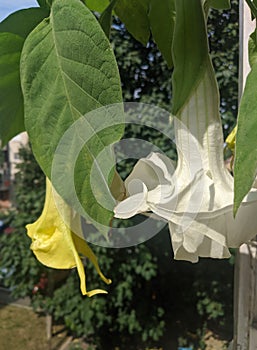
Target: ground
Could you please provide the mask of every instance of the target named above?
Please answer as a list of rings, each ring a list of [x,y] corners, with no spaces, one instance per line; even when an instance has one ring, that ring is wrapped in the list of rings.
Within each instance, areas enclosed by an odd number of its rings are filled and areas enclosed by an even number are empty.
[[[46,338],[46,326],[45,317],[37,315],[30,309],[13,306],[0,305],[0,350],[49,350],[49,345]],[[53,340],[53,344],[52,350],[59,349],[65,338],[65,334],[60,333],[60,336],[55,336]]]
[[[31,309],[8,305],[0,305],[0,350],[49,350],[50,348],[46,338],[46,317],[35,314]],[[71,343],[71,339],[62,330],[63,326],[55,326],[53,330],[55,334],[52,340],[51,350],[57,350],[90,349],[84,344],[80,347],[77,340]],[[211,332],[206,333],[206,350],[224,350],[225,342],[219,339]],[[150,349],[153,350],[164,350],[162,349]]]

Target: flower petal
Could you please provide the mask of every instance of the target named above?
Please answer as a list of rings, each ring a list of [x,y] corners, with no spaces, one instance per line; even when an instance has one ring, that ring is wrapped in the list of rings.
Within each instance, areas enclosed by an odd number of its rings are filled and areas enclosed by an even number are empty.
[[[171,222],[170,221],[169,228],[171,233],[171,237],[174,254],[174,258],[177,260],[187,260],[194,263],[199,261],[199,257],[224,258],[231,257],[225,242],[225,244],[217,240],[214,240],[209,237],[202,231],[202,227],[196,227],[199,226],[195,222],[191,225],[190,225],[186,231],[181,231],[181,227]],[[225,241],[224,237],[221,241]]]
[[[49,267],[59,269],[69,269],[77,266],[77,268],[80,279],[80,286],[83,295],[91,296],[100,293],[107,293],[105,290],[98,289],[87,292],[86,287],[86,280],[84,266],[78,254],[78,252],[89,258],[95,266],[97,271],[102,279],[107,283],[111,282],[110,280],[106,279],[100,270],[95,256],[91,249],[84,240],[76,235],[66,223],[62,219],[63,215],[71,225],[82,237],[82,232],[77,230],[81,230],[80,217],[76,214],[73,211],[52,188],[51,182],[47,179],[46,182],[46,196],[44,208],[42,213],[38,220],[32,224],[26,226],[28,235],[32,240],[31,248],[39,261],[43,264]]]
[[[141,181],[137,180],[134,180],[130,182],[132,189],[132,194],[137,188],[137,192],[121,202],[114,208],[114,213],[116,218],[126,219],[131,217],[137,214],[148,211],[149,209],[147,204],[146,203],[147,197],[147,193],[148,193],[146,185]]]
[[[126,188],[128,188],[129,183],[136,179],[138,179],[144,183],[149,191],[153,190],[156,187],[161,184],[171,184],[172,173],[174,172],[174,166],[172,160],[166,156],[160,153],[154,153],[152,152],[145,158],[140,159],[136,164],[133,170],[130,174],[125,181]]]

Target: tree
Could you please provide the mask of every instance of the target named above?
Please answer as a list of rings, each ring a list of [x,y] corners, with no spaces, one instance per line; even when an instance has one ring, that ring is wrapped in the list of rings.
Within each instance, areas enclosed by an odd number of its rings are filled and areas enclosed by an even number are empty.
[[[20,149],[19,153],[22,162],[17,165],[19,171],[16,176],[15,193],[15,209],[13,209],[3,218],[6,224],[14,230],[6,233],[1,233],[0,237],[1,257],[0,261],[1,281],[7,287],[11,289],[14,297],[20,297],[31,296],[34,286],[39,282],[41,275],[46,272],[46,268],[39,264],[29,249],[31,242],[26,233],[25,225],[31,220],[35,220],[39,215],[42,209],[44,199],[45,185],[45,181],[44,176],[38,165],[35,161],[32,153],[30,149],[28,147]]]

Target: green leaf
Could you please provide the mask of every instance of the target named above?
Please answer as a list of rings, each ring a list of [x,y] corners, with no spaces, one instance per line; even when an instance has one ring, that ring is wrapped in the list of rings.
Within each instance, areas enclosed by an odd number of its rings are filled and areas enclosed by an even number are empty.
[[[118,0],[112,0],[111,2],[101,15],[99,19],[99,22],[107,37],[109,40],[111,27],[112,19],[112,15],[113,9],[117,1]]]
[[[173,95],[173,105],[172,114],[177,115],[179,111],[185,104],[200,81],[208,60],[208,45],[205,19],[201,1],[197,0],[176,0],[176,18],[172,50],[173,54],[174,73],[172,77]]]
[[[251,1],[253,0],[246,0],[246,2],[248,5],[251,11],[252,19],[253,20],[255,18],[257,18],[257,1],[255,0]]]
[[[146,45],[149,40],[150,34],[150,26],[148,16],[149,4],[149,0],[140,0],[142,1],[134,0],[119,0],[115,7],[115,11],[118,16],[125,25],[127,29],[134,37],[137,40],[143,44]]]
[[[41,8],[45,8],[50,9],[52,4],[53,0],[37,0],[38,3]]]
[[[44,8],[30,8],[28,9],[20,10],[14,13],[13,13],[0,23],[0,32],[8,32],[19,35],[25,39],[29,34],[43,19],[49,15],[49,11]]]
[[[208,3],[209,1],[209,6],[215,9],[230,9],[231,7],[230,0],[209,0]]]
[[[155,0],[150,0],[149,17],[150,25],[153,37],[157,45],[163,56],[167,62],[169,67],[172,67],[172,47],[173,35],[175,23],[175,0],[161,0],[163,1]]]
[[[248,46],[249,56],[249,61],[251,68],[256,62],[257,64],[257,44],[256,46],[257,38],[257,30],[256,30],[250,35],[249,40]]]
[[[0,126],[1,124],[0,131],[1,146],[3,146],[13,137],[20,132],[24,130],[23,111],[23,101],[20,83],[19,65],[21,52],[24,40],[20,37],[11,33],[0,33]]]
[[[234,180],[235,186],[234,190],[235,194],[234,199],[234,213],[236,213],[243,199],[251,188],[255,179],[257,172],[257,117],[256,119],[257,111],[257,101],[256,97],[257,81],[257,63],[251,56],[252,68],[247,78],[245,87],[240,105],[238,119],[238,126],[236,140],[234,170]],[[256,55],[255,50],[253,55]]]
[[[12,14],[0,23],[0,55],[1,59],[0,70],[0,75],[1,79],[0,84],[0,120],[1,124],[0,137],[3,146],[14,136],[20,132],[24,131],[23,97],[20,85],[20,69],[19,62],[24,40],[36,25],[41,22],[44,17],[48,15],[46,9],[32,8],[31,9],[21,10]]]
[[[96,157],[103,148],[122,137],[123,127],[118,126],[100,131],[96,130],[113,116],[106,113],[105,118],[99,121],[99,117],[97,112],[85,115],[97,108],[122,101],[120,82],[117,65],[110,44],[97,20],[87,7],[77,0],[55,0],[52,7],[50,18],[44,21],[30,34],[25,43],[21,60],[21,79],[25,105],[25,124],[31,140],[33,151],[40,165],[47,176],[51,178],[51,168],[56,149],[64,134],[73,131],[74,133],[69,141],[63,161],[64,169],[57,182],[52,176],[53,185],[59,193],[70,205],[74,205],[70,198],[70,189],[68,184],[70,173],[74,179],[76,195],[85,211],[94,219],[103,224],[108,225],[112,215],[112,211],[103,207],[97,200],[92,191],[90,174],[94,167],[94,178],[97,182],[95,190],[103,196],[107,193],[106,184],[112,181],[113,174],[109,177],[103,174]],[[77,159],[74,172],[70,168],[74,155],[72,151],[79,151],[78,144],[83,146],[83,134],[92,132],[91,140],[82,148]],[[78,127],[75,122],[79,120],[82,126]],[[110,167],[114,166],[110,160]]]
[[[95,11],[101,13],[107,8],[109,4],[109,0],[83,0],[87,7],[93,11]]]
[[[139,1],[135,0],[118,0],[115,6],[115,12],[124,23],[127,29],[133,37],[144,45],[148,43],[151,31],[156,44],[170,67],[172,66],[172,53],[171,51],[175,18],[175,0],[164,0],[160,1],[156,0],[143,0]]]

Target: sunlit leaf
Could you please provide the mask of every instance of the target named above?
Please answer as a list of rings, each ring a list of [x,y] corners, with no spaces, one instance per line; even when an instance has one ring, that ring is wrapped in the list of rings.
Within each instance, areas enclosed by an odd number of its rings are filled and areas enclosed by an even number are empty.
[[[160,51],[167,62],[169,67],[173,66],[172,65],[172,47],[173,35],[175,23],[175,0],[165,0],[161,1],[155,0],[150,0],[149,17],[152,34],[154,39],[157,44]]]
[[[96,199],[92,191],[90,178],[92,166],[96,167],[96,173],[94,177],[97,181],[96,191],[104,197],[106,189],[106,183],[110,184],[114,173],[109,177],[102,173],[96,158],[99,152],[122,136],[122,127],[118,126],[96,133],[95,114],[85,115],[89,112],[103,106],[122,101],[119,75],[115,59],[108,40],[95,17],[87,7],[77,0],[55,0],[53,4],[49,19],[44,21],[30,34],[25,43],[21,61],[21,78],[25,104],[25,116],[26,128],[29,134],[34,154],[47,176],[51,178],[51,168],[56,149],[65,132],[72,129],[75,121],[79,120],[82,124],[82,128],[75,126],[74,133],[66,146],[68,151],[64,155],[64,171],[60,173],[60,178],[52,179],[54,186],[59,193],[70,205],[74,205],[70,197],[70,189],[67,183],[70,174],[74,175],[74,182],[77,196],[84,209],[90,217],[107,226],[112,216],[112,211],[103,207]],[[74,172],[70,169],[73,155],[72,150],[77,150],[76,143],[83,139],[83,126],[86,122],[86,131],[92,131],[92,138],[81,150],[77,159]],[[110,117],[106,113],[105,118]]]
[[[256,62],[257,64],[257,44],[256,46],[257,38],[257,32],[256,30],[250,35],[249,40],[249,61],[251,68]]]
[[[257,111],[257,102],[256,98],[257,80],[257,62],[252,67],[252,69],[247,78],[245,88],[240,105],[238,119],[238,126],[235,151],[234,173],[235,183],[234,211],[236,212],[245,196],[251,188],[255,179],[257,171],[257,117],[256,119]]]
[[[118,0],[112,0],[111,2],[104,11],[101,15],[99,19],[99,23],[100,23],[108,39],[110,37],[110,33],[112,20],[112,15],[114,7],[117,1]]]
[[[93,11],[95,11],[101,13],[106,9],[109,4],[109,0],[83,0],[87,7]]]
[[[3,146],[5,144],[14,136],[24,130],[23,98],[20,83],[20,57],[24,41],[27,36],[33,29],[39,23],[47,16],[47,10],[38,8],[30,8],[32,9],[21,10],[12,14],[0,23],[0,122],[1,126],[0,131],[0,137]]]
[[[50,8],[52,4],[53,0],[37,0],[38,3],[40,7],[50,9]]]
[[[149,5],[149,0],[140,0],[142,1],[134,0],[119,0],[115,7],[115,12],[125,25],[128,31],[139,41],[143,44],[146,45],[150,37],[150,27],[148,15]]]
[[[249,39],[249,59],[251,70],[247,77],[244,91],[241,100],[239,110],[235,152],[234,173],[235,188],[234,205],[234,213],[236,213],[244,197],[248,193],[252,186],[256,176],[257,170],[257,117],[256,119],[257,107],[256,93],[257,83],[257,44],[256,29],[251,35]]]
[[[176,20],[174,33],[173,44],[175,54],[173,56],[173,63],[176,68],[172,78],[173,92],[173,108],[172,112],[175,116],[186,102],[194,89],[199,83],[205,70],[206,62],[208,58],[208,44],[206,38],[206,27],[204,15],[201,3],[199,0],[176,0]],[[195,55],[191,55],[193,51]]]
[[[166,61],[171,68],[172,65],[172,56],[171,49],[173,36],[175,16],[175,0],[165,0],[161,1],[155,0],[144,0],[140,1],[132,0],[118,0],[114,8],[116,13],[125,25],[127,29],[133,37],[144,45],[146,45],[150,38],[151,32],[153,37],[153,38]]]
[[[209,0],[209,4],[211,8],[212,7],[216,9],[230,9],[231,7],[230,0]]]
[[[20,10],[14,13],[13,13],[0,23],[0,32],[10,32],[19,35],[25,39],[29,34],[43,19],[49,15],[49,10],[42,8],[30,8],[28,9]]]
[[[23,101],[20,83],[19,65],[21,52],[24,40],[20,37],[11,33],[0,33],[0,138],[3,146],[14,136],[18,133],[24,130],[23,107]]]

